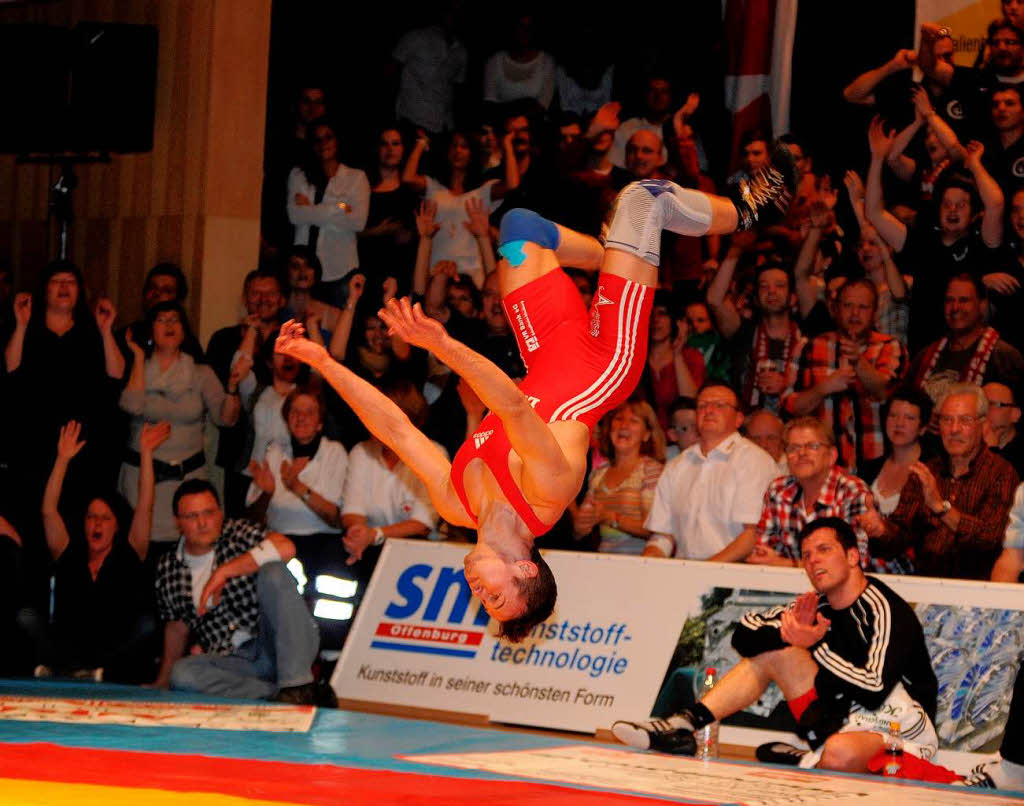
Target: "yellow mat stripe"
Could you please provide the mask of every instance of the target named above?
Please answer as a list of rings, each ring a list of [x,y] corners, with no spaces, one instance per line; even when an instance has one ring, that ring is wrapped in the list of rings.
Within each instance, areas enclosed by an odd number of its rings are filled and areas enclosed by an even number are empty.
[[[171,791],[151,789],[0,778],[0,802],[6,806],[83,806],[87,804],[101,804],[105,806],[180,806],[184,803],[194,806],[286,806],[295,802],[271,801],[216,793]]]

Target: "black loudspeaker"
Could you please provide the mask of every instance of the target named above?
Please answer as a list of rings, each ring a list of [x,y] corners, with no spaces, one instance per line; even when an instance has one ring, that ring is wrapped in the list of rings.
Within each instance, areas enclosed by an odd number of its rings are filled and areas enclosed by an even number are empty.
[[[79,23],[71,32],[72,56],[70,74],[69,115],[72,122],[72,151],[146,152],[152,149],[154,124],[157,69],[157,29],[152,26],[98,23]]]
[[[66,29],[43,25],[0,25],[0,144],[0,152],[25,153],[29,151],[47,151],[62,150],[68,131],[67,83],[69,71],[69,55],[65,47],[68,33]]]
[[[70,30],[40,25],[0,25],[0,97],[0,152],[36,153],[103,151],[110,152],[142,152],[152,150],[155,107],[158,32],[154,26],[85,22]]]

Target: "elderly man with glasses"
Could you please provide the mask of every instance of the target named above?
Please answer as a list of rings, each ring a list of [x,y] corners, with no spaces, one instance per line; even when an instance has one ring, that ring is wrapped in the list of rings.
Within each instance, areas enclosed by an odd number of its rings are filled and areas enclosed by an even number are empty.
[[[892,557],[913,549],[918,573],[931,576],[987,580],[1000,553],[1014,491],[1019,481],[1017,474],[1007,461],[997,456],[985,445],[983,425],[988,414],[988,401],[982,388],[972,384],[959,383],[950,387],[941,400],[937,416],[943,449],[940,454],[927,462],[914,464],[896,510],[882,524],[883,528],[873,535],[869,545],[874,553],[883,557]]]

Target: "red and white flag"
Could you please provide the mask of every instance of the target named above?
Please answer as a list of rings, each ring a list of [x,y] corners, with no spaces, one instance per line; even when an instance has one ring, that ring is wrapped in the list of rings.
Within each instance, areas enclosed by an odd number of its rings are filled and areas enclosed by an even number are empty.
[[[793,39],[795,35],[798,0],[725,0],[724,23],[727,64],[727,74],[725,78],[725,104],[733,115],[731,162],[733,169],[739,168],[739,143],[743,134],[750,129],[761,128],[775,137],[788,130]]]

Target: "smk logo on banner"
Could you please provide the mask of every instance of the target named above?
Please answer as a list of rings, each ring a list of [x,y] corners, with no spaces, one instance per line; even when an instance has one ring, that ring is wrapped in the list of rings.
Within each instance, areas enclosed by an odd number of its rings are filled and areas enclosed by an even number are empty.
[[[394,597],[384,611],[384,617],[377,625],[370,647],[374,649],[475,659],[490,619],[482,605],[477,603],[474,616],[470,611],[472,594],[462,569],[419,563],[405,569],[398,578]],[[449,608],[445,606],[453,589],[455,593]]]

